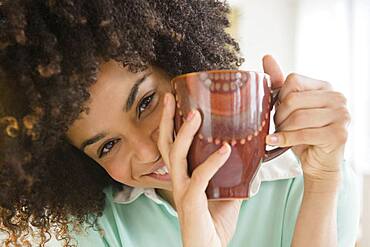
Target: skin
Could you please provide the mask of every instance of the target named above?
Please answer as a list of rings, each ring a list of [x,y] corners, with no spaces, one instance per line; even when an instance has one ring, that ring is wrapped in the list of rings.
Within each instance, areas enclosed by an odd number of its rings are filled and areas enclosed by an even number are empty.
[[[341,180],[341,166],[344,156],[344,150],[348,135],[347,128],[350,120],[350,116],[346,106],[346,99],[341,93],[333,91],[330,83],[295,74],[291,74],[285,79],[278,65],[271,56],[265,56],[264,61],[264,70],[271,75],[273,87],[281,87],[278,104],[275,116],[275,123],[277,127],[277,133],[267,137],[266,141],[271,145],[283,147],[292,146],[293,151],[301,161],[304,175],[304,193],[301,208],[296,223],[292,246],[337,246],[337,224],[336,220],[337,208],[337,196]]]
[[[111,61],[102,66],[96,83],[90,89],[91,98],[87,105],[90,109],[89,114],[83,113],[72,125],[66,134],[73,145],[79,148],[84,141],[101,132],[106,132],[107,136],[95,143],[86,147],[84,152],[102,166],[113,179],[133,187],[146,187],[171,190],[171,183],[167,181],[159,181],[145,175],[154,171],[158,165],[163,164],[157,145],[159,133],[159,123],[163,106],[163,98],[165,93],[171,90],[168,77],[161,70],[152,67],[142,72],[136,74],[121,66],[117,62]],[[130,110],[126,112],[125,106],[130,90],[138,79],[143,78],[144,75],[148,75],[146,80],[141,83],[135,101]],[[144,97],[150,96],[152,92],[156,93],[146,108],[143,104],[140,117],[136,114]],[[119,140],[113,147],[104,150],[106,154],[101,157],[97,154],[98,150],[102,150],[104,145],[111,140]]]
[[[212,202],[207,201],[205,190],[210,179],[224,163],[230,154],[230,146],[226,144],[213,154],[194,171],[191,179],[187,173],[186,155],[194,136],[201,123],[201,118],[198,111],[191,112],[174,140],[173,137],[173,120],[175,108],[174,98],[170,91],[169,77],[158,68],[152,67],[142,73],[134,74],[112,61],[102,66],[97,82],[91,89],[91,99],[88,103],[90,110],[89,114],[83,114],[73,123],[67,134],[72,144],[79,148],[82,142],[101,131],[107,132],[108,136],[95,144],[89,146],[83,151],[95,160],[117,181],[135,187],[146,187],[155,188],[159,194],[172,204],[178,212],[184,246],[226,246],[234,234],[241,204],[240,200]],[[270,55],[263,58],[264,71],[271,76],[273,88],[281,88],[275,116],[276,133],[267,137],[266,142],[276,146],[293,146],[293,150],[300,159],[304,173],[305,189],[301,208],[297,221],[292,246],[337,246],[336,227],[336,199],[341,178],[340,169],[347,132],[346,128],[349,118],[343,95],[333,91],[328,83],[295,74],[291,74],[285,78],[275,60]],[[147,80],[140,87],[138,97],[130,111],[126,112],[122,110],[134,81],[142,77],[143,73],[151,73]],[[157,98],[153,97],[153,103],[139,119],[135,111],[140,100],[155,89]],[[171,180],[163,181],[151,178],[147,174],[155,170],[158,166],[164,164],[169,168]],[[100,145],[111,138],[120,140],[108,155],[100,159],[96,153]]]

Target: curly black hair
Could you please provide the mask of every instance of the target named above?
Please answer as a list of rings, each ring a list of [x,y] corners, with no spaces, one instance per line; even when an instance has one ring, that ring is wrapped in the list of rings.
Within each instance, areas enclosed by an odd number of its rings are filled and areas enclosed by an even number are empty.
[[[89,88],[95,83],[100,64],[112,59],[128,67],[131,72],[143,71],[149,65],[158,66],[172,76],[194,71],[214,69],[237,69],[243,61],[239,53],[238,43],[224,30],[229,26],[228,14],[230,10],[228,4],[223,1],[211,0],[42,0],[0,0],[0,232],[8,234],[2,245],[22,246],[29,245],[29,235],[35,236],[37,242],[43,247],[53,233],[66,246],[71,246],[73,242],[70,233],[72,224],[75,230],[84,223],[96,227],[96,220],[102,213],[105,201],[104,187],[118,185],[104,170],[91,159],[68,143],[65,133],[74,120],[83,112],[89,109],[84,105],[89,98]]]

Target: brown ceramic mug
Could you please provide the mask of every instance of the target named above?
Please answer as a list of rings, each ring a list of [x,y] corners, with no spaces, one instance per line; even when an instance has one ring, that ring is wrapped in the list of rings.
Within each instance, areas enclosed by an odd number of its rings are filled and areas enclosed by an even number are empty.
[[[270,113],[277,97],[272,94],[270,76],[259,72],[235,70],[215,70],[185,74],[175,77],[171,82],[176,101],[175,126],[176,134],[190,110],[196,109],[201,113],[202,123],[191,145],[188,155],[188,166],[190,174],[199,165],[203,162],[214,152],[221,147],[223,142],[228,142],[232,148],[230,156],[226,162],[210,181],[206,191],[208,199],[245,199],[249,197],[249,189],[252,181],[262,163],[271,160],[284,152],[289,148],[276,148],[272,150],[266,150],[265,138],[269,131]]]

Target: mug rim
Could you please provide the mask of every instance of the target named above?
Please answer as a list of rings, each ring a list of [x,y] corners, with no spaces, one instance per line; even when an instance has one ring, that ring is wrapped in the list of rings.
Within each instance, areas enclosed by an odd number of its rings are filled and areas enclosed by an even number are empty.
[[[271,80],[271,76],[268,74],[264,72],[251,70],[246,70],[232,69],[228,69],[222,70],[208,70],[191,72],[179,75],[172,78],[171,81],[172,82],[181,78],[195,76],[202,73],[210,73],[212,74],[230,72],[240,72],[251,73],[264,74],[265,77],[267,77],[267,79]]]

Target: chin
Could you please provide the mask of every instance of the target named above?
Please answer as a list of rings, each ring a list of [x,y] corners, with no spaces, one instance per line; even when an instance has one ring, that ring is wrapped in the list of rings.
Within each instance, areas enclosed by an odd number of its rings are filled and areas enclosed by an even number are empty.
[[[169,183],[171,182],[165,184],[161,183],[162,184],[154,183],[144,183],[138,184],[140,183],[131,184],[133,183],[129,183],[119,182],[132,187],[136,188],[151,189],[157,189],[170,191],[174,190],[172,188],[172,183]]]
[[[152,187],[152,188],[157,189],[171,191],[173,191],[172,187],[172,183],[167,183],[169,184],[158,184]]]

